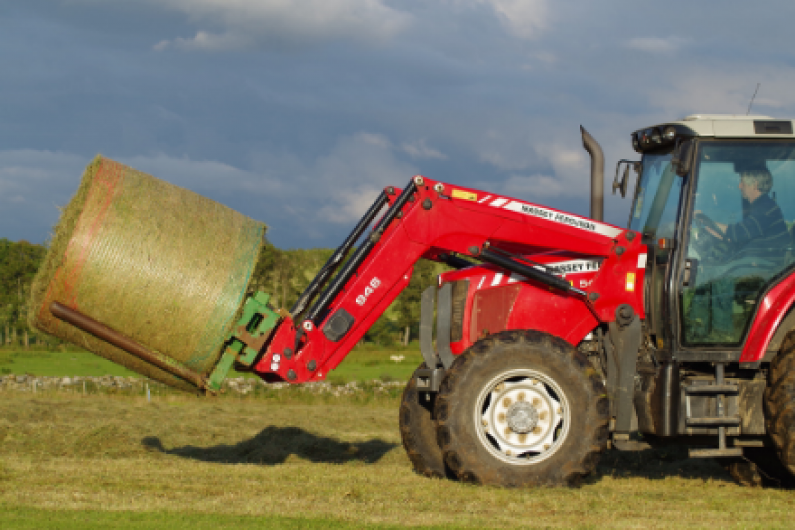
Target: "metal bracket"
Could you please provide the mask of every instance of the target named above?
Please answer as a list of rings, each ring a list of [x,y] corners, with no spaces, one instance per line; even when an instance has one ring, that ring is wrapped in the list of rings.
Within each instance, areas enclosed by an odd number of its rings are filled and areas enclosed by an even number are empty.
[[[220,390],[221,385],[228,372],[235,363],[250,368],[270,339],[273,331],[283,318],[279,313],[275,312],[268,307],[270,295],[261,292],[257,292],[245,302],[242,315],[225,342],[226,346],[223,354],[208,378],[207,386],[214,391]]]
[[[622,326],[615,322],[609,322],[609,328],[608,341],[604,341],[609,353],[613,356],[613,364],[607,369],[615,375],[608,373],[608,381],[609,391],[615,407],[611,407],[615,414],[616,419],[615,432],[620,433],[629,433],[631,429],[632,419],[634,411],[634,385],[638,352],[640,348],[642,336],[640,321],[635,314],[631,321]]]
[[[451,335],[452,305],[452,283],[447,283],[438,290],[437,317],[437,344],[438,356],[444,368],[449,369],[455,359],[450,347]]]
[[[421,299],[421,316],[419,338],[421,352],[424,360],[427,367],[432,369],[438,367],[438,357],[433,346],[433,321],[435,300],[436,286],[432,284],[422,292]]]
[[[450,346],[451,338],[452,304],[452,284],[448,283],[437,290],[436,285],[428,286],[421,296],[420,348],[424,360],[428,369],[434,369],[441,366],[448,370],[455,359]],[[434,306],[436,307],[436,349],[433,344],[433,328]]]
[[[434,369],[420,369],[416,371],[416,384],[417,390],[427,392],[438,392],[443,378],[445,374],[445,370],[441,368],[436,368]]]

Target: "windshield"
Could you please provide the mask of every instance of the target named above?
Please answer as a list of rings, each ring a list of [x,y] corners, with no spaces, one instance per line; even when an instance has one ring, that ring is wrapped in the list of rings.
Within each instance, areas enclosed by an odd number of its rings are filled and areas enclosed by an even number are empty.
[[[690,261],[691,278],[680,292],[685,344],[696,345],[738,345],[742,342],[762,291],[795,261],[790,228],[795,220],[795,141],[747,141],[703,141],[697,151],[693,208],[685,257]]]
[[[640,232],[644,235],[653,239],[664,237],[672,237],[675,229],[677,209],[681,192],[682,178],[677,178],[671,163],[671,152],[663,154],[645,154],[642,161],[642,172],[639,182],[634,205],[632,210],[629,229]]]

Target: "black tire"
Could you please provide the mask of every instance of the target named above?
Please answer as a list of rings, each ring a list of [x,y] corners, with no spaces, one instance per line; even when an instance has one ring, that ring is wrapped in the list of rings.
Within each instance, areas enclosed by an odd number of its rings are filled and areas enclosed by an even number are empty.
[[[436,428],[432,415],[435,398],[432,394],[418,392],[416,385],[416,370],[404,390],[399,413],[399,425],[403,445],[416,473],[430,478],[445,478],[448,474],[441,451],[436,441]],[[419,366],[418,370],[427,367],[424,363]]]
[[[746,487],[761,487],[763,483],[762,475],[759,472],[757,467],[754,463],[738,458],[734,458],[728,459],[723,458],[716,459],[729,474],[737,484]]]
[[[512,487],[549,486],[575,486],[594,469],[607,444],[609,415],[609,403],[601,380],[587,359],[564,340],[537,331],[505,331],[479,341],[456,359],[442,383],[435,410],[438,441],[448,467],[464,482]]]
[[[769,372],[768,385],[764,397],[764,405],[767,431],[774,444],[780,462],[789,473],[791,478],[795,473],[795,331],[791,331],[785,338],[778,353],[771,363]]]
[[[792,488],[795,484],[795,479],[781,463],[774,449],[766,447],[750,447],[744,449],[744,458],[718,459],[723,466],[738,484],[747,487],[767,487]]]

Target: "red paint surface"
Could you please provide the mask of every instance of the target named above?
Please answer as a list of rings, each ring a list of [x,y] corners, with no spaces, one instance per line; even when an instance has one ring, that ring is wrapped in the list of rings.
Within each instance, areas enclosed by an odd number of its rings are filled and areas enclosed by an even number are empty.
[[[784,280],[769,291],[765,297],[760,301],[756,316],[753,322],[744,348],[739,362],[756,362],[763,358],[767,347],[788,310],[795,302],[795,274]]]
[[[367,259],[332,303],[326,319],[342,307],[355,318],[354,325],[338,344],[330,341],[321,332],[325,320],[307,332],[289,360],[283,355],[285,348],[295,349],[296,327],[289,319],[280,325],[266,353],[254,370],[266,380],[280,379],[300,382],[321,379],[338,364],[409,282],[415,262],[422,257],[433,259],[441,253],[452,252],[471,256],[470,247],[480,247],[487,242],[492,246],[546,263],[554,263],[575,260],[601,260],[600,271],[571,271],[563,276],[579,289],[600,293],[595,302],[589,302],[577,295],[561,293],[542,284],[522,278],[513,279],[521,288],[511,308],[499,309],[507,316],[505,326],[509,329],[535,329],[547,331],[575,345],[601,321],[613,321],[615,308],[622,303],[630,304],[642,318],[643,269],[638,268],[638,258],[645,250],[638,237],[629,242],[623,229],[544,207],[546,217],[527,213],[536,205],[443,183],[443,192],[434,191],[436,181],[426,179],[415,195],[415,200],[406,204],[402,216],[388,227]],[[493,280],[499,269],[483,265],[444,275],[443,281],[472,276],[464,321],[464,340],[450,346],[458,354],[470,343],[472,300],[478,290],[499,287]],[[469,192],[485,202],[453,197],[452,189]],[[627,276],[635,274],[633,289],[627,289]],[[488,286],[479,282],[483,275],[492,275]],[[306,366],[313,360],[318,368],[311,372]],[[502,270],[504,282],[510,282],[510,273]],[[553,220],[559,214],[567,218],[566,223]],[[294,380],[286,377],[290,369],[296,374]],[[502,207],[511,200],[514,210]],[[422,206],[427,199],[432,204],[429,209]],[[275,364],[273,354],[280,354]],[[372,288],[374,278],[379,287]]]

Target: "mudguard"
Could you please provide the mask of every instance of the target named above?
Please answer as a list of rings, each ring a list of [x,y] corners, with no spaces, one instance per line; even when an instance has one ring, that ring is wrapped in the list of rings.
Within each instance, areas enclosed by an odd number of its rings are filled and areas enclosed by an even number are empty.
[[[761,361],[779,326],[795,301],[795,275],[791,275],[772,288],[761,300],[740,358],[740,363],[753,363]]]

